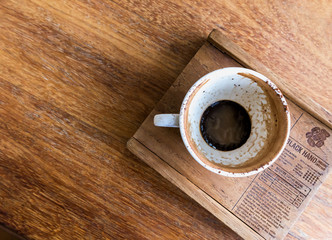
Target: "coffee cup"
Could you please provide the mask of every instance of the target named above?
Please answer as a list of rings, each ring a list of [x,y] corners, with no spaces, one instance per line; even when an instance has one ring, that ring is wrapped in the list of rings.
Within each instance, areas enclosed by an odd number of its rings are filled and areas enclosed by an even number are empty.
[[[286,145],[290,130],[290,115],[286,101],[281,92],[274,83],[260,73],[249,69],[232,67],[220,69],[209,73],[198,80],[188,91],[182,103],[179,114],[159,114],[154,117],[154,126],[165,127],[179,127],[182,139],[186,148],[194,159],[205,168],[217,174],[230,177],[243,177],[255,174],[269,167],[280,155]]]

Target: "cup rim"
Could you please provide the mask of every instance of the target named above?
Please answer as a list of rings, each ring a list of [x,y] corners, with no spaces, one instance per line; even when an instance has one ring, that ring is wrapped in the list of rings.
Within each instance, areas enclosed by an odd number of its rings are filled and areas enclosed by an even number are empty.
[[[184,98],[183,103],[182,101],[179,117],[179,124],[181,136],[185,145],[185,146],[191,155],[200,165],[209,170],[219,175],[230,177],[244,177],[256,174],[262,171],[270,166],[278,159],[285,147],[290,134],[290,114],[288,110],[287,102],[281,92],[278,88],[273,82],[263,75],[253,70],[247,68],[235,67],[228,67],[226,68],[218,69],[207,74],[202,77],[192,85]],[[185,117],[185,113],[188,106],[189,100],[198,88],[203,85],[210,80],[209,76],[217,72],[219,72],[223,75],[236,74],[240,73],[251,74],[257,77],[264,82],[276,92],[280,99],[282,103],[287,110],[285,111],[287,120],[287,132],[283,142],[282,146],[272,160],[268,162],[262,166],[256,169],[252,170],[248,172],[230,172],[210,166],[202,161],[199,156],[197,156],[190,144],[188,139],[184,125]]]

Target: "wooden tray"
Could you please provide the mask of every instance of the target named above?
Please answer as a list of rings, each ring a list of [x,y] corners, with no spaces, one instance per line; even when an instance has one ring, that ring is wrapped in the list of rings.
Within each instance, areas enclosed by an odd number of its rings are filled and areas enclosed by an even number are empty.
[[[328,120],[323,119],[313,110],[310,114],[302,109],[311,110],[306,105],[306,98],[300,108],[295,100],[299,94],[293,93],[285,88],[285,82],[277,78],[275,74],[228,39],[215,29],[210,35],[207,41],[189,63],[134,135],[128,142],[128,149],[182,190],[245,239],[280,239],[284,238],[328,174],[331,162],[331,138],[332,133],[330,126],[324,125],[322,121],[329,124]],[[154,127],[153,122],[154,115],[160,113],[178,113],[183,99],[187,91],[195,81],[207,73],[220,68],[232,66],[242,66],[251,68],[265,75],[277,84],[286,95],[290,107],[292,126],[290,137],[286,148],[279,159],[271,167],[256,175],[243,178],[230,178],[217,175],[201,167],[190,155],[185,148],[178,129]],[[318,120],[311,115],[318,117],[321,121]]]

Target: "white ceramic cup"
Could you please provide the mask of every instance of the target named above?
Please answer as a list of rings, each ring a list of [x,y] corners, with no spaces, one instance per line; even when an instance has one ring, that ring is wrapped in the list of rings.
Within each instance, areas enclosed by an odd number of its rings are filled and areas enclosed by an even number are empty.
[[[184,144],[187,149],[194,159],[204,167],[213,172],[224,176],[235,177],[243,177],[258,173],[272,164],[278,158],[285,146],[290,133],[290,116],[286,101],[281,92],[270,80],[261,74],[249,69],[231,67],[233,68],[225,68],[214,71],[204,76],[195,83],[188,91],[181,105],[180,114],[159,114],[154,117],[154,122],[155,126],[166,127],[179,127]],[[222,100],[230,100],[242,105],[249,115],[251,122],[251,131],[249,137],[245,143],[240,147],[230,151],[223,151],[215,149],[206,143],[200,131],[200,123],[202,115],[207,108],[212,104]]]

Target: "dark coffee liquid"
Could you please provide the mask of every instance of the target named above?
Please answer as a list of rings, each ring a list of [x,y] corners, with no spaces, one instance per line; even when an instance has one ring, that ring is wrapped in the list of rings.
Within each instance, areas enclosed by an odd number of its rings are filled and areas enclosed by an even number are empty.
[[[212,147],[219,150],[224,151],[228,151],[233,150],[240,147],[246,142],[249,137],[251,130],[251,121],[249,116],[246,110],[239,104],[235,102],[227,100],[223,100],[214,103],[206,109],[201,118],[200,127],[201,133],[205,141]]]

